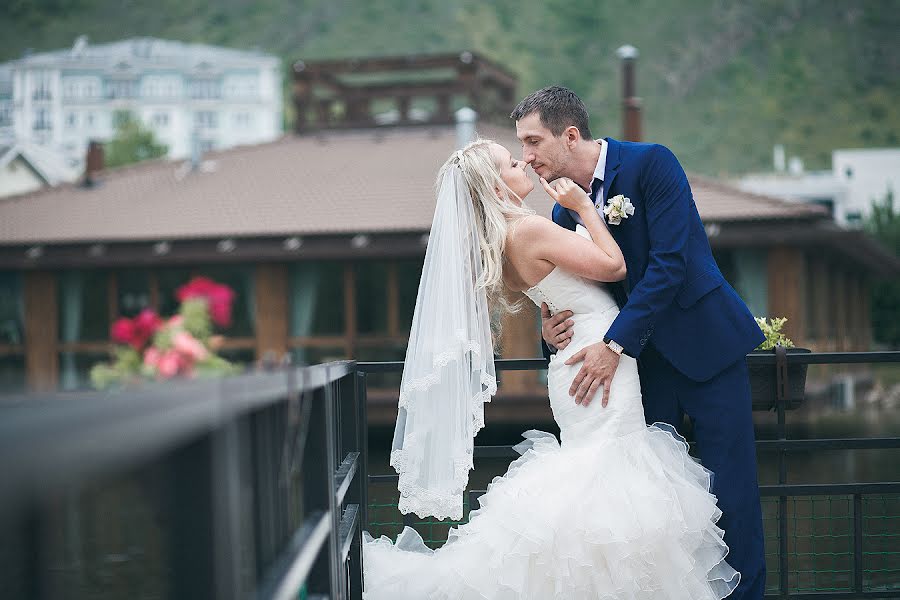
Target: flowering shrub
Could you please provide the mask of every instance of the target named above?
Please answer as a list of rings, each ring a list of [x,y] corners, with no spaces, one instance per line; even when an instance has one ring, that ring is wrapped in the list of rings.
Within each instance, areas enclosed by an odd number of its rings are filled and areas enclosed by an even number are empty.
[[[230,327],[234,291],[205,277],[196,277],[176,291],[176,297],[181,303],[177,314],[166,319],[147,308],[132,319],[119,318],[111,326],[111,339],[117,344],[112,351],[114,361],[95,365],[91,370],[91,381],[95,388],[103,389],[116,385],[136,384],[146,380],[166,380],[178,377],[192,378],[224,375],[239,372],[240,368],[215,354],[224,341],[222,336],[213,334],[213,325],[222,328]]]

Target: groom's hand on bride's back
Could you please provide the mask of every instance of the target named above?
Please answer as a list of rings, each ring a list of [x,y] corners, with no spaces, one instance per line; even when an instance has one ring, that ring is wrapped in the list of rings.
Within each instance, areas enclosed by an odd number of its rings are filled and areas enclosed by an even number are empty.
[[[548,306],[545,302],[541,304],[542,330],[542,336],[544,340],[549,346],[554,347],[558,350],[562,350],[570,343],[573,332],[573,322],[569,319],[574,315],[571,310],[562,311],[552,316]]]
[[[584,406],[589,404],[600,387],[603,387],[602,407],[606,407],[608,403],[611,384],[621,357],[601,342],[587,346],[565,361],[565,365],[573,365],[582,362],[581,368],[575,377],[570,387],[569,395],[575,397],[575,402]]]

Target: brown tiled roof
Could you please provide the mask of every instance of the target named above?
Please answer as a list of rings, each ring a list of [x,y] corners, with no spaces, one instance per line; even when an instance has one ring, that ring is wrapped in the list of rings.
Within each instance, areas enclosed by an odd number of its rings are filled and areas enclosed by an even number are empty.
[[[18,244],[259,236],[298,234],[422,231],[430,228],[434,204],[433,184],[438,168],[456,147],[456,133],[450,126],[326,133],[299,137],[289,135],[277,142],[210,153],[199,171],[191,173],[185,161],[154,161],[104,172],[99,186],[88,189],[74,185],[64,185],[0,200],[0,245]],[[700,214],[707,221],[725,221],[818,218],[824,215],[819,209],[747,193],[703,177],[691,175],[691,182]],[[517,156],[519,146],[512,129],[484,126],[478,133],[504,144]],[[538,185],[526,201],[540,214],[549,216],[552,202]]]

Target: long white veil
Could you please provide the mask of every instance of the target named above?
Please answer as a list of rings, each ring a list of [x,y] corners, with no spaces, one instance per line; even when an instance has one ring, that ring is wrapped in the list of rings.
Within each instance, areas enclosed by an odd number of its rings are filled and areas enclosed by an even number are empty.
[[[455,161],[441,172],[437,185],[437,203],[418,292],[400,390],[399,407],[390,461],[399,475],[399,511],[425,517],[462,519],[463,495],[473,463],[474,436],[484,425],[484,403],[489,402],[497,389],[489,315],[485,289],[475,287],[481,273],[478,236],[472,200],[458,163],[462,156],[458,151]]]

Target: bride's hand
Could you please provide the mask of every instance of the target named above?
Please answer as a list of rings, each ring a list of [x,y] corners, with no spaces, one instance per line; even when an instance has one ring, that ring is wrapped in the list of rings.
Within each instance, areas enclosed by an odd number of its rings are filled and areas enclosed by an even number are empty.
[[[593,205],[588,195],[583,189],[568,178],[561,178],[555,181],[552,186],[544,179],[540,177],[540,181],[550,197],[565,208],[581,213],[586,210],[593,210]]]

